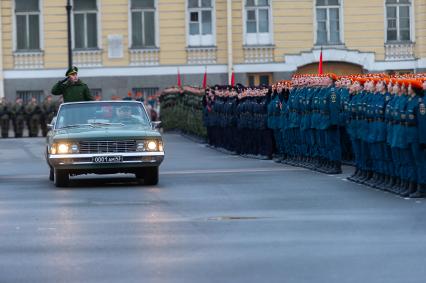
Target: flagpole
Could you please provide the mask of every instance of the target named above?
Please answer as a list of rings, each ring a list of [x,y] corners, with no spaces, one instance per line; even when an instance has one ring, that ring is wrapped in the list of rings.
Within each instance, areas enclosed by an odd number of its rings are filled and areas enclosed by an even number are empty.
[[[205,66],[205,70],[203,78],[202,87],[204,89],[206,89],[207,85],[207,66]]]
[[[320,54],[320,55],[318,67],[318,74],[323,74],[323,58],[322,47],[321,45]]]

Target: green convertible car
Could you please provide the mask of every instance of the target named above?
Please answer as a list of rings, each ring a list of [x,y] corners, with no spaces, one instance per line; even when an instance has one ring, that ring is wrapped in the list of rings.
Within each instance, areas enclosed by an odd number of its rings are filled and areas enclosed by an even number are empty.
[[[159,167],[164,158],[164,148],[161,134],[156,129],[159,123],[150,121],[143,103],[135,101],[92,101],[88,102],[64,103],[60,106],[57,116],[53,119],[47,136],[46,155],[46,160],[50,168],[50,178],[57,187],[63,187],[68,185],[70,176],[93,173],[97,174],[134,173],[138,179],[143,179],[144,184],[151,185],[157,185],[159,177]]]

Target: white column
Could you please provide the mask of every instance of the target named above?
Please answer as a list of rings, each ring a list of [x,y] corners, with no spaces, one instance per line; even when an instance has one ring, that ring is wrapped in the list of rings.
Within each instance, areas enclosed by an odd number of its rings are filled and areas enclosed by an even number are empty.
[[[4,97],[5,96],[4,91],[4,83],[3,66],[3,53],[2,34],[2,22],[1,24],[2,18],[2,2],[0,2],[0,98]]]
[[[232,28],[232,0],[227,0],[227,45],[228,53],[227,51],[228,57],[228,84],[232,83],[231,82],[231,80],[233,65],[233,49]]]

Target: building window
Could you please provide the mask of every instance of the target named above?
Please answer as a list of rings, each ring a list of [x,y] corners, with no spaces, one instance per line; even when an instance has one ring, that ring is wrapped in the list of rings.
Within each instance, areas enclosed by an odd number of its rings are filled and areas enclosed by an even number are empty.
[[[32,51],[40,49],[40,17],[39,0],[15,0],[16,33],[16,51]]]
[[[98,48],[98,44],[97,15],[97,5],[96,0],[74,0],[73,11],[74,33],[74,48],[79,49],[93,49]]]
[[[272,74],[270,73],[249,73],[247,77],[247,82],[250,87],[253,87],[261,85],[270,85],[272,82]]]
[[[265,45],[272,44],[271,17],[271,5],[270,0],[245,0],[245,40],[247,45]]]
[[[188,0],[188,8],[187,12],[188,24],[188,30],[189,34],[188,37],[188,46],[211,46],[215,44],[214,35],[214,4],[214,0]]]
[[[342,43],[341,36],[341,27],[340,23],[341,19],[341,5],[340,0],[316,0],[316,19],[317,23],[316,44],[319,45],[324,45],[329,44],[334,45]]]
[[[155,0],[131,0],[131,22],[132,42],[131,44],[132,48],[147,48],[156,46],[156,26],[155,22],[156,14]]]
[[[386,16],[387,30],[386,34],[387,38],[387,42],[392,41],[410,41],[411,39],[410,25],[411,5],[411,0],[386,0]]]
[[[24,105],[30,102],[33,97],[36,98],[36,99],[39,104],[42,103],[42,102],[44,98],[44,93],[42,90],[30,91],[32,90],[28,90],[26,91],[17,91],[16,94],[16,98],[18,98],[22,99]]]

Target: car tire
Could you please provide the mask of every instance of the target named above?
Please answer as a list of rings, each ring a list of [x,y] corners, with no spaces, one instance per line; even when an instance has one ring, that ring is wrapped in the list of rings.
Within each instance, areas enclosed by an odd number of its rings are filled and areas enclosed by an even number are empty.
[[[68,186],[69,178],[69,174],[66,170],[54,169],[54,183],[56,187],[66,187]]]
[[[140,170],[136,173],[136,177],[139,179],[143,179],[144,183],[144,185],[157,185],[159,180],[159,167],[157,166],[153,166],[155,167],[147,167],[139,169]]]
[[[54,181],[54,169],[51,167],[50,166],[49,179],[50,181]]]

